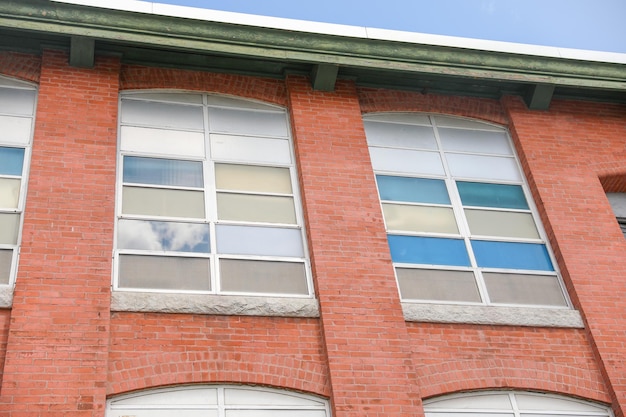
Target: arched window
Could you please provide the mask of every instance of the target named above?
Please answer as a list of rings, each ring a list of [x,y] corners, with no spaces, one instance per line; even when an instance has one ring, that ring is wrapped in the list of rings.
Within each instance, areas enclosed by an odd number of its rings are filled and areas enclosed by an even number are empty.
[[[388,240],[402,301],[494,305],[570,307],[507,130],[500,127],[467,119],[434,115],[396,113],[368,115],[363,119],[388,235]]]
[[[7,78],[0,76],[0,124],[2,128],[0,132],[0,287],[12,285],[16,276],[18,251],[21,239],[22,216],[25,204],[27,177],[32,139],[37,92],[36,87],[28,83]]]
[[[126,395],[110,399],[107,403],[106,417],[120,417],[124,416],[143,417],[163,417],[167,416],[186,417],[331,417],[327,401],[317,397],[280,390],[259,387],[198,385],[150,390]]]
[[[476,392],[439,397],[424,401],[425,417],[550,417],[554,416],[565,417],[611,417],[612,413],[609,407],[595,403],[579,400],[557,395],[526,392],[516,392],[497,391],[493,392]]]

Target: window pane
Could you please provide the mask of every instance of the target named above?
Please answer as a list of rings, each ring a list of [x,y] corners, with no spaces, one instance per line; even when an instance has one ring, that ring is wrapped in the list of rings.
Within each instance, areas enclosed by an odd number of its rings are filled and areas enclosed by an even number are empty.
[[[281,112],[262,112],[246,110],[217,108],[209,108],[209,124],[211,131],[227,133],[287,137],[288,133],[287,122],[285,114]]]
[[[200,132],[196,132],[173,130],[148,128],[129,126],[121,126],[121,150],[162,154],[170,156],[189,156],[204,157],[205,153],[204,144],[204,133]]]
[[[512,410],[512,405],[508,393],[473,393],[472,395],[454,396],[450,398],[446,396],[429,400],[424,406],[430,410],[443,409],[462,409],[469,410],[473,409],[494,410]]]
[[[8,284],[9,282],[12,262],[13,250],[0,249],[0,284]]]
[[[466,248],[463,240],[443,238],[424,237],[393,235],[388,235],[388,241],[393,262],[406,263],[463,266],[468,266],[470,265]]]
[[[495,303],[520,304],[564,306],[568,306],[565,299],[557,276],[528,275],[497,273],[484,273],[483,275],[491,301]]]
[[[23,144],[27,144],[30,142],[32,118],[28,117],[0,116],[0,126],[2,126],[2,130],[0,133],[0,138],[4,143]]]
[[[231,136],[212,134],[210,140],[211,152],[213,159],[258,163],[266,163],[291,164],[291,153],[288,140],[282,139],[274,139],[247,137]]]
[[[458,234],[458,231],[455,217],[451,208],[438,207],[418,206],[395,204],[382,204],[387,230],[423,232],[448,233]]]
[[[225,411],[225,417],[328,417],[324,410],[305,410],[300,409],[296,410],[280,409],[274,409],[244,410],[246,409],[238,410],[234,409]]]
[[[301,231],[297,229],[223,225],[217,225],[216,230],[217,251],[221,254],[257,255],[274,256],[304,257],[304,252],[302,242]]]
[[[20,215],[16,214],[0,213],[0,244],[8,244],[13,245],[17,244],[17,240],[19,229],[20,219]]]
[[[308,289],[304,263],[266,261],[240,260],[229,259],[222,259],[220,262],[221,282],[221,289],[224,291],[243,292],[262,293],[295,294],[308,295]]]
[[[381,200],[442,204],[450,204],[449,197],[444,180],[433,179],[404,177],[377,175],[376,178],[379,190]]]
[[[125,156],[124,160],[123,181],[129,183],[181,186],[194,187],[203,187],[202,161],[187,161],[139,157]]]
[[[151,188],[133,187],[123,186],[122,209],[123,214],[148,215],[172,217],[205,218],[204,207],[204,193],[201,191],[192,191]]]
[[[176,257],[129,255],[119,255],[119,286],[125,288],[181,290],[197,290],[210,291],[210,269],[209,258],[192,258]]]
[[[428,300],[451,301],[481,302],[481,300],[473,273],[468,271],[423,270],[419,269],[397,268],[396,270],[401,296],[404,300],[411,299]]]
[[[505,242],[483,241],[473,240],[472,245],[477,261],[479,267],[501,268],[514,269],[537,270],[554,271],[553,267],[545,245],[541,244],[510,242]]]
[[[452,176],[459,177],[500,180],[521,181],[522,179],[514,158],[506,157],[485,156],[447,153],[446,158],[448,162]]]
[[[251,195],[243,194],[217,193],[217,206],[219,219],[226,220],[258,222],[296,224],[294,202],[292,197]]]
[[[226,407],[257,406],[277,406],[286,407],[290,406],[294,408],[299,407],[324,407],[324,401],[314,397],[303,397],[294,395],[288,391],[277,391],[259,390],[252,387],[248,388],[243,386],[234,388],[224,388],[224,402]]]
[[[437,149],[433,128],[429,126],[421,126],[402,124],[367,122],[364,123],[368,143],[369,145],[418,149],[429,149],[433,150]]]
[[[17,208],[18,204],[21,181],[20,179],[0,178],[0,208]]]
[[[151,221],[120,219],[118,223],[118,240],[117,244],[119,249],[139,249],[155,251],[172,251],[206,253],[210,252],[209,243],[209,226],[206,224]]]
[[[468,206],[473,206],[517,209],[527,209],[529,208],[521,186],[517,185],[496,184],[458,181],[456,183],[463,205]]]
[[[552,396],[548,396],[540,394],[530,394],[516,393],[515,398],[518,404],[519,409],[524,411],[539,410],[563,411],[581,413],[603,413],[603,415],[607,415],[607,407],[592,403],[578,401],[568,398],[557,398]]]
[[[8,175],[21,176],[24,158],[24,149],[20,148],[0,147],[0,175]]]
[[[530,238],[539,239],[539,235],[536,228],[535,223],[530,213],[507,212],[480,210],[473,210],[465,209],[465,213],[472,235],[485,235],[503,237],[507,237]]]
[[[381,171],[419,174],[434,175],[445,175],[445,174],[439,153],[435,152],[406,150],[371,147],[369,150],[372,163],[374,170]]]
[[[256,192],[284,193],[288,194],[292,193],[290,172],[288,168],[263,167],[259,166],[226,164],[215,164],[216,188],[221,189]]]
[[[139,100],[123,100],[121,115],[123,124],[134,124],[147,125],[155,127],[164,127],[190,129],[200,130],[204,128],[203,108],[199,106],[194,106],[178,104],[154,102]]]
[[[493,154],[512,155],[512,153],[507,136],[505,132],[497,132],[459,129],[439,128],[439,134],[442,142],[442,146],[445,151],[460,151],[480,153]]]
[[[6,113],[11,114],[31,116],[34,111],[34,106],[36,94],[36,90],[30,90],[10,88],[0,88],[0,113]]]

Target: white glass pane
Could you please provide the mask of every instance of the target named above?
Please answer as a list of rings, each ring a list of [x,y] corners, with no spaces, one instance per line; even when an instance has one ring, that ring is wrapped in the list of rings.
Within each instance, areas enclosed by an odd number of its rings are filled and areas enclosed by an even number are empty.
[[[451,127],[473,129],[484,130],[497,131],[501,131],[504,129],[498,126],[474,120],[456,117],[444,116],[436,115],[438,116],[434,116],[437,126],[442,127]]]
[[[245,134],[265,136],[271,136],[288,137],[288,130],[286,115],[282,112],[278,113],[270,112],[262,112],[251,110],[228,109],[222,108],[209,108],[209,124],[211,132],[216,132],[238,134]]]
[[[456,177],[484,179],[498,180],[521,181],[522,179],[514,158],[506,157],[496,157],[447,153],[446,156],[450,169],[452,175]]]
[[[205,153],[204,146],[204,134],[200,132],[181,131],[162,129],[127,126],[121,126],[121,150],[128,151],[144,152],[174,156],[187,156],[204,157]]]
[[[265,167],[248,165],[220,164],[215,164],[216,186],[219,189],[258,192],[280,193],[291,194],[291,176],[288,168]]]
[[[605,407],[591,403],[572,400],[565,398],[560,398],[551,396],[536,394],[538,395],[528,394],[515,394],[515,396],[519,409],[524,411],[537,410],[562,411],[578,412],[582,413],[587,412],[605,412],[608,410]]]
[[[367,137],[367,141],[370,146],[374,145],[379,146],[418,149],[426,149],[437,150],[437,145],[434,134],[433,128],[429,126],[420,126],[404,124],[381,123],[365,121],[364,124]]]
[[[0,131],[0,141],[7,144],[28,144],[30,140],[32,119],[28,117],[0,116],[0,126],[2,127]]]
[[[139,92],[124,92],[124,98],[134,98],[147,100],[164,101],[172,102],[177,103],[198,104],[202,105],[202,94],[192,93],[178,93],[155,92],[149,93],[141,91]]]
[[[435,152],[419,151],[370,147],[370,154],[374,170],[391,172],[424,174],[443,175],[445,174],[439,153]]]
[[[19,195],[21,183],[21,179],[4,178],[0,178],[0,208],[17,208],[19,199]]]
[[[483,273],[484,279],[490,298],[493,303],[536,305],[567,306],[567,303],[565,299],[557,276],[530,275],[499,273]]]
[[[212,134],[210,139],[211,147],[211,152],[213,159],[230,160],[249,162],[287,164],[291,164],[291,155],[288,140],[282,139],[275,139],[248,137],[233,136]]]
[[[457,412],[441,412],[431,411],[433,412],[426,411],[425,414],[426,417],[512,417],[516,416],[512,413],[506,413],[490,412],[482,411],[479,413]]]
[[[274,392],[262,390],[257,390],[241,388],[225,388],[225,402],[226,406],[256,405],[259,406],[280,405],[285,406],[323,406],[324,402],[321,400],[318,401],[289,394],[289,393]]]
[[[465,213],[470,229],[472,235],[483,235],[503,237],[511,237],[539,239],[539,235],[536,228],[532,215],[530,213],[508,212],[466,209]]]
[[[326,410],[226,410],[225,415],[227,417],[327,417]]]
[[[129,409],[113,409],[107,412],[107,417],[184,417],[218,417],[218,410],[189,409],[176,407],[177,408],[157,409],[150,408],[146,409],[139,409],[135,408]]]
[[[132,249],[156,251],[170,251],[200,253],[210,253],[209,236],[209,225],[202,223],[192,223],[134,220],[124,219],[120,219],[118,223],[118,232],[117,247],[120,249]]]
[[[114,407],[127,407],[133,405],[142,405],[146,406],[153,405],[217,405],[217,388],[191,388],[187,387],[182,389],[160,390],[156,392],[151,392],[117,400],[113,400],[110,404]]]
[[[445,409],[472,410],[470,409],[505,410],[512,410],[512,405],[508,394],[504,393],[502,394],[487,394],[479,395],[456,396],[452,398],[446,398],[430,400],[424,404],[424,408],[428,410]]]
[[[241,194],[217,193],[217,201],[218,219],[224,220],[259,222],[291,224],[296,224],[296,220],[293,197],[266,196]]]
[[[263,110],[277,112],[284,112],[281,107],[257,101],[235,97],[216,95],[208,95],[208,99],[207,102],[209,106],[224,107],[232,107],[236,109]]]
[[[122,100],[121,122],[124,124],[134,124],[173,128],[201,130],[204,128],[203,108],[199,106],[184,105],[180,104],[155,102],[138,100]]]
[[[440,128],[438,131],[442,142],[442,146],[445,151],[461,151],[479,153],[508,155],[512,155],[512,151],[507,136],[505,132],[499,132],[456,129]]]
[[[0,113],[5,113],[10,114],[32,116],[34,110],[34,106],[36,94],[35,90],[31,90],[8,88],[0,88]]]
[[[201,191],[192,191],[167,189],[135,187],[123,186],[122,209],[123,214],[147,215],[173,217],[200,218],[204,218],[205,214],[204,209],[204,193]]]
[[[223,225],[216,225],[216,231],[217,251],[221,254],[257,255],[274,256],[304,257],[304,252],[302,242],[301,231],[297,229],[278,228]]]
[[[426,270],[420,269],[396,268],[396,272],[402,300],[412,300],[462,301],[473,302],[480,302],[481,300],[473,273],[468,271]]]
[[[416,113],[401,113],[393,112],[395,113],[390,113],[370,114],[364,115],[364,120],[367,121],[396,122],[398,123],[413,124],[432,126],[428,115]]]
[[[446,233],[458,233],[458,229],[452,208],[406,205],[396,204],[382,204],[387,230]]]
[[[0,249],[0,284],[8,284],[10,279],[10,275],[11,269],[12,264],[13,250]]]
[[[209,258],[195,258],[133,255],[119,255],[119,274],[118,282],[120,288],[153,289],[176,290],[192,290],[207,291],[211,290]]]
[[[20,218],[20,214],[14,214],[0,213],[0,244],[8,244],[13,245],[17,244],[17,239],[19,230]]]
[[[308,295],[308,289],[304,263],[295,262],[261,261],[249,260],[221,259],[220,264],[221,291],[253,293],[280,294],[291,294]]]

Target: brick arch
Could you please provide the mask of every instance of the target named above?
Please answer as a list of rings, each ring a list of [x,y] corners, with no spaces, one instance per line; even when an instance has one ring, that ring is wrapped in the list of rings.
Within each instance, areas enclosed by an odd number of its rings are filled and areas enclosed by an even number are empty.
[[[330,390],[325,369],[321,364],[297,358],[271,354],[218,352],[205,351],[201,352],[182,352],[164,353],[158,352],[133,359],[121,361],[112,365],[107,391],[108,395],[117,395],[126,392],[171,385],[198,383],[232,383],[255,384],[306,392],[326,397],[330,397]]]
[[[465,117],[508,126],[509,121],[499,101],[491,99],[427,94],[410,91],[399,91],[369,88],[358,88],[358,94],[362,113],[381,112],[410,112],[433,113]]]
[[[538,390],[557,394],[573,396],[606,403],[611,403],[611,399],[607,393],[607,389],[599,372],[593,370],[536,360],[528,360],[477,359],[446,362],[422,367],[418,369],[419,379],[419,384],[422,388],[422,394],[424,398],[433,397],[464,391],[498,389]]]
[[[258,100],[286,107],[287,103],[286,88],[283,81],[267,78],[186,70],[148,67],[133,65],[124,65],[121,70],[120,77],[120,90],[137,89],[170,89],[194,91],[223,94]]]
[[[40,79],[41,65],[41,57],[22,53],[2,51],[4,52],[0,52],[0,73],[2,75],[36,83],[39,83]]]
[[[626,157],[620,161],[613,161],[596,164],[591,167],[597,174],[605,192],[626,192],[626,162],[625,164]]]

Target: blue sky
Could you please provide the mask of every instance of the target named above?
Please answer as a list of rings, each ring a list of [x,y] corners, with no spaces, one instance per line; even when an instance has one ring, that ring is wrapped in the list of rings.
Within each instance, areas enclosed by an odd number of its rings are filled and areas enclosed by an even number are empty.
[[[287,18],[435,34],[570,48],[626,53],[626,0],[402,0],[185,0],[151,0],[157,2],[220,10]]]

